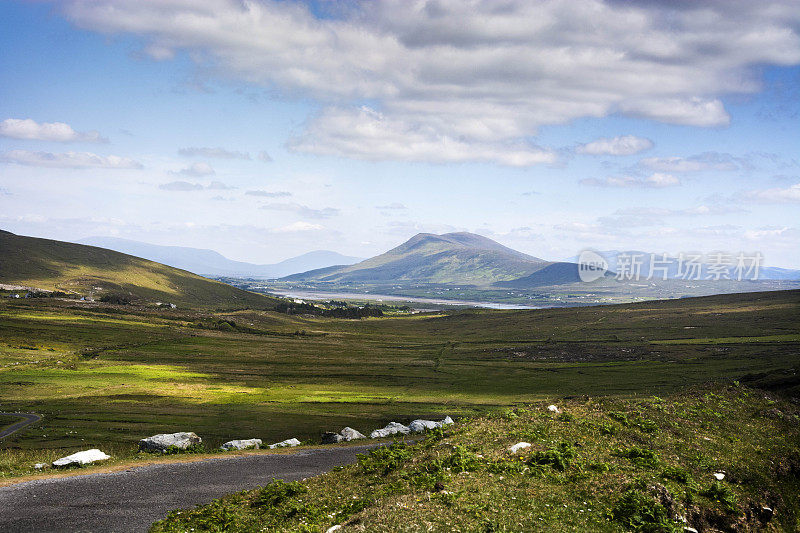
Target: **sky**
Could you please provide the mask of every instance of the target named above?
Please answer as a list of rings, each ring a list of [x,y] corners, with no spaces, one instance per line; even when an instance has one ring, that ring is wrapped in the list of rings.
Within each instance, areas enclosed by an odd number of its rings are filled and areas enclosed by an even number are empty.
[[[92,236],[111,236],[158,244],[213,249],[234,260],[268,264],[320,248],[365,258],[382,252],[421,232],[473,231],[530,255],[555,260],[576,256],[583,249],[665,252],[761,252],[767,265],[800,269],[800,9],[797,1],[468,0],[302,1],[242,0],[67,0],[0,3],[0,229],[27,235],[73,241]]]

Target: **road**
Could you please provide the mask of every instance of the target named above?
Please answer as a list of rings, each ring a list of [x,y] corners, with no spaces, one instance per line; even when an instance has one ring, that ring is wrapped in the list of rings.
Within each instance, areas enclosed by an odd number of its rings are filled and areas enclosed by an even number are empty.
[[[33,413],[0,413],[0,416],[8,416],[22,418],[24,419],[0,431],[0,439],[4,438],[29,425],[41,419],[40,415]]]
[[[162,463],[130,468],[125,471],[36,480],[0,487],[0,531],[29,532],[145,532],[153,522],[165,517],[170,510],[193,507],[224,495],[267,484],[274,479],[297,480],[326,472],[336,466],[355,462],[356,455],[378,446],[373,444],[362,446],[332,447],[299,451],[291,454],[254,454],[222,457],[187,463]]]

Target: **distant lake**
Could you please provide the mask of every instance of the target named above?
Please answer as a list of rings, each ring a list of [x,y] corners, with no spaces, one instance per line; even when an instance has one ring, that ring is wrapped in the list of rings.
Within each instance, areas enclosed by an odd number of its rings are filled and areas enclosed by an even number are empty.
[[[425,304],[437,306],[463,306],[504,310],[538,309],[542,307],[514,304],[457,300],[427,298],[376,294],[369,293],[323,292],[267,289],[270,293],[280,296],[308,300],[324,300],[339,299],[384,301],[397,302],[409,304]]]

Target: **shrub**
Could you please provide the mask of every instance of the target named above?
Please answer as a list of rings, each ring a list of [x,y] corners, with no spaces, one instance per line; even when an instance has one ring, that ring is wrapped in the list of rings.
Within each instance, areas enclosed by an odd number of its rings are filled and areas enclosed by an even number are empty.
[[[288,483],[281,480],[277,480],[262,488],[251,503],[252,507],[273,507],[281,504],[296,496],[307,492],[307,488],[299,482],[294,481]]]
[[[737,511],[737,504],[736,497],[732,490],[726,485],[716,480],[709,488],[701,492],[701,495],[706,497],[722,506],[727,512],[732,513]]]
[[[364,473],[376,473],[385,475],[405,464],[413,455],[412,450],[402,443],[394,443],[389,446],[384,446],[365,454],[358,454],[358,463]]]
[[[563,442],[556,446],[544,451],[537,451],[529,458],[529,464],[543,466],[550,466],[557,470],[564,471],[570,464],[576,455],[574,448],[570,443]]]
[[[638,490],[628,489],[614,507],[611,513],[611,518],[625,527],[632,530],[645,533],[661,533],[677,531],[677,525],[669,519],[667,509],[648,495]]]
[[[659,461],[658,455],[653,451],[649,449],[635,446],[627,449],[621,449],[616,452],[615,455],[629,459],[638,466],[645,467],[656,467]]]

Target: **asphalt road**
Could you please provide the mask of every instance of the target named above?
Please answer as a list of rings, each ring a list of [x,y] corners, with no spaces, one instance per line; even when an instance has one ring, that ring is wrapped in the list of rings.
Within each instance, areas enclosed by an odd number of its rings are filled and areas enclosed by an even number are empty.
[[[0,416],[7,416],[23,418],[24,419],[0,431],[0,439],[4,438],[29,425],[41,419],[40,415],[33,413],[0,413]]]
[[[336,466],[355,462],[357,455],[377,446],[376,445],[335,447],[300,451],[290,454],[269,454],[221,457],[190,463],[155,464],[132,468],[126,471],[37,480],[0,487],[0,532],[145,532],[153,522],[162,518],[171,510],[191,507],[231,493],[268,484],[272,479],[296,480],[320,474]]]

